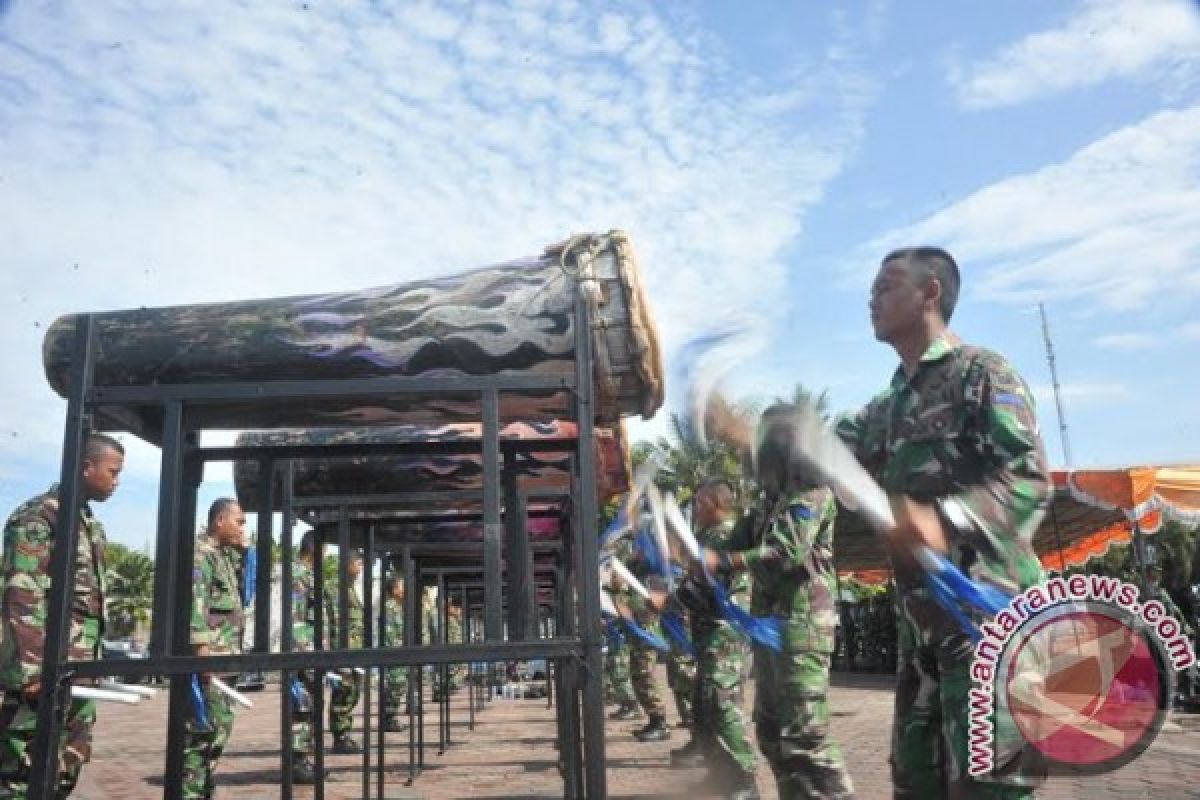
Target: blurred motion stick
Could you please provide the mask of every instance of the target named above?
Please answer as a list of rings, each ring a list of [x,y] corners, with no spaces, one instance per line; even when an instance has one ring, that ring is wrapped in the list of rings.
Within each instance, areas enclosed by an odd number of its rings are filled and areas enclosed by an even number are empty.
[[[157,696],[158,690],[152,687],[142,686],[122,683],[114,681],[101,681],[98,688],[105,690],[121,692],[135,695],[146,698],[151,698]]]
[[[140,703],[141,695],[122,691],[83,686],[71,686],[71,692],[73,699],[84,700],[89,699],[104,702],[117,702],[132,705]]]
[[[646,588],[627,568],[619,559],[613,559],[612,564],[613,571],[635,592],[644,598],[649,599],[650,593]]]
[[[664,515],[667,526],[679,539],[692,559],[701,560],[701,548],[682,512],[674,495],[668,492],[663,499]]]
[[[236,703],[246,708],[253,708],[253,703],[246,696],[234,689],[218,678],[214,677],[210,679],[212,685]]]

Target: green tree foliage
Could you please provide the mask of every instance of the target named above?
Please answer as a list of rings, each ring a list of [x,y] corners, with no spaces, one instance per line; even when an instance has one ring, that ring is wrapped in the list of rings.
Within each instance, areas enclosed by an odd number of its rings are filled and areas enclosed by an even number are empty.
[[[154,562],[148,555],[128,548],[118,543],[109,541],[106,546],[105,556],[108,585],[108,595],[106,605],[109,635],[113,637],[130,636],[150,622],[153,604]]]

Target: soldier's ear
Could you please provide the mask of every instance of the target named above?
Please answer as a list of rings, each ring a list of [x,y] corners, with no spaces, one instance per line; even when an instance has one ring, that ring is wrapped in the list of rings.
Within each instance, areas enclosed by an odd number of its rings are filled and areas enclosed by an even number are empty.
[[[941,299],[943,292],[943,287],[941,281],[931,275],[926,281],[923,291],[924,299],[924,309],[929,310],[936,311],[941,315]]]

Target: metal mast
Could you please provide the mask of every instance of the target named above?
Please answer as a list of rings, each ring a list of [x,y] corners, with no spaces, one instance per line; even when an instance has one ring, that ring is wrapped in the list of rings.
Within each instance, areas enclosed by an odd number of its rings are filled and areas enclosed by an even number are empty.
[[[1042,328],[1049,368],[1051,373],[1053,390],[1059,425],[1060,439],[1064,460],[1064,466],[1068,468],[1072,467],[1072,459],[1067,424],[1065,418],[1061,394],[1061,389],[1057,371],[1056,360],[1050,333],[1046,311],[1043,303],[1039,303],[1038,307],[1041,318]]]

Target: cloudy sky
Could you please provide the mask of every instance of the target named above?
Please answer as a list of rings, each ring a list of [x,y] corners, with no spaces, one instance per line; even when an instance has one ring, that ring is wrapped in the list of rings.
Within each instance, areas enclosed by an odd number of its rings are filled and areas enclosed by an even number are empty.
[[[1200,461],[1200,312],[1200,11],[1189,0],[1118,0],[954,5],[934,2],[578,3],[561,0],[518,0],[512,3],[196,2],[0,2],[0,336],[7,350],[5,390],[0,396],[0,504],[8,509],[56,476],[64,407],[42,377],[40,346],[46,326],[64,312],[357,289],[529,255],[574,231],[625,228],[634,236],[668,355],[714,313],[753,314],[773,344],[736,378],[739,390],[768,396],[800,382],[829,389],[839,408],[860,405],[891,376],[895,356],[870,337],[864,295],[881,254],[901,243],[935,243],[951,248],[963,266],[966,287],[955,323],[964,337],[1007,353],[1039,392],[1051,454],[1061,461],[1036,304],[1046,303],[1055,337],[1076,466]],[[153,537],[157,450],[133,442],[126,487],[103,509],[113,538],[138,546]],[[220,469],[205,488],[206,498],[229,489]]]

